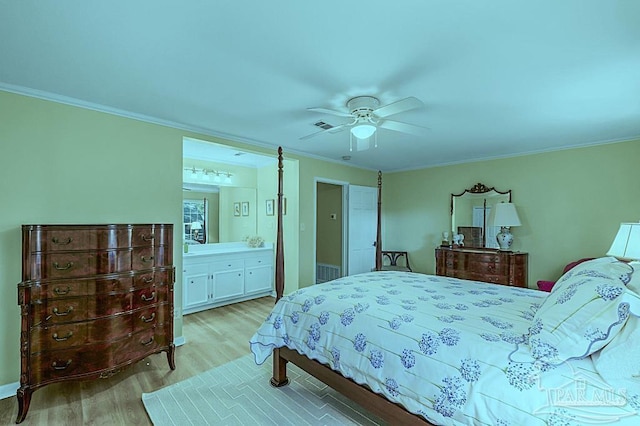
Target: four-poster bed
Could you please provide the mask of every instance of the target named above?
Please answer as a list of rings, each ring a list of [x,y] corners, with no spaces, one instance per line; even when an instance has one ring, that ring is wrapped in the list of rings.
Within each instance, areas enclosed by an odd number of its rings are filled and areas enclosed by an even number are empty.
[[[392,402],[332,370],[325,365],[302,355],[297,352],[286,347],[273,349],[273,376],[270,383],[275,387],[286,386],[289,382],[286,372],[286,363],[291,362],[329,386],[343,394],[381,418],[395,425],[412,425],[421,424],[430,425],[425,420],[407,411],[400,406]],[[282,231],[283,175],[283,163],[282,148],[278,147],[278,179],[277,212],[276,263],[275,285],[276,291],[276,302],[282,298],[284,290],[284,251]],[[378,171],[377,190],[378,188],[375,264],[375,270],[380,271],[382,267],[381,218],[382,183],[382,173]]]
[[[378,174],[378,224],[376,252],[376,271],[342,278],[284,295],[284,252],[282,236],[282,152],[278,149],[278,222],[276,273],[277,305],[250,342],[257,364],[271,357],[273,361],[272,385],[278,387],[288,384],[286,365],[290,361],[391,424],[571,424],[584,421],[617,421],[621,424],[636,424],[640,407],[640,387],[625,378],[601,375],[616,353],[616,333],[628,340],[634,329],[624,329],[624,325],[640,302],[636,292],[640,285],[640,279],[633,277],[633,268],[612,258],[602,258],[586,263],[561,279],[550,295],[539,291],[408,272],[381,271],[381,240],[380,231],[381,173]],[[609,353],[598,363],[598,357],[610,347]]]

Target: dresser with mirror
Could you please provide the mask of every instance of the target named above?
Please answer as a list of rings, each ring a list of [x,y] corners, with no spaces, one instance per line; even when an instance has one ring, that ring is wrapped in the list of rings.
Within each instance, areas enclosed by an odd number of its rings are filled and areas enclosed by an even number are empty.
[[[489,187],[479,182],[470,188],[456,194],[452,193],[450,208],[452,233],[463,235],[463,245],[457,245],[445,242],[435,250],[436,262],[436,275],[522,287],[527,287],[528,263],[528,254],[523,252],[503,251],[498,249],[496,236],[500,231],[499,227],[492,226],[488,221],[489,215],[496,204],[503,202],[509,203],[513,200],[511,190],[501,191],[493,187]]]

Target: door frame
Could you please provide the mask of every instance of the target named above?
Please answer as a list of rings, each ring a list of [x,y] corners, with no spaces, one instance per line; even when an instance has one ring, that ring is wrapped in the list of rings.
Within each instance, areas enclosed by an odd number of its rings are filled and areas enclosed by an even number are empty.
[[[341,274],[345,276],[345,269],[347,265],[348,247],[347,219],[348,213],[348,190],[349,182],[319,177],[315,177],[313,187],[314,191],[313,226],[313,285],[316,285],[317,275],[317,209],[318,211],[317,189],[318,183],[322,183],[340,186],[342,194],[342,230],[341,234],[342,244]]]

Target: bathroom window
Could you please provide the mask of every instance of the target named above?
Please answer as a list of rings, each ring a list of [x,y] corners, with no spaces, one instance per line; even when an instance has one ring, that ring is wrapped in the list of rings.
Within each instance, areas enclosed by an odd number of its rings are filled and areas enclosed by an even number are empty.
[[[206,199],[200,200],[183,200],[183,213],[184,235],[184,241],[188,243],[198,244],[198,243],[202,244],[206,243],[206,239],[207,231],[206,227],[207,207]]]

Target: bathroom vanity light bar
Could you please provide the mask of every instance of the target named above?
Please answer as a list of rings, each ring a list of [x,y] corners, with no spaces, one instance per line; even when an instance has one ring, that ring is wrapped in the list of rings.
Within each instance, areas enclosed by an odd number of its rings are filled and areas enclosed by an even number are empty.
[[[192,167],[185,167],[184,170],[187,176],[191,179],[196,180],[200,179],[204,181],[222,182],[229,183],[231,182],[232,173],[226,171]]]

